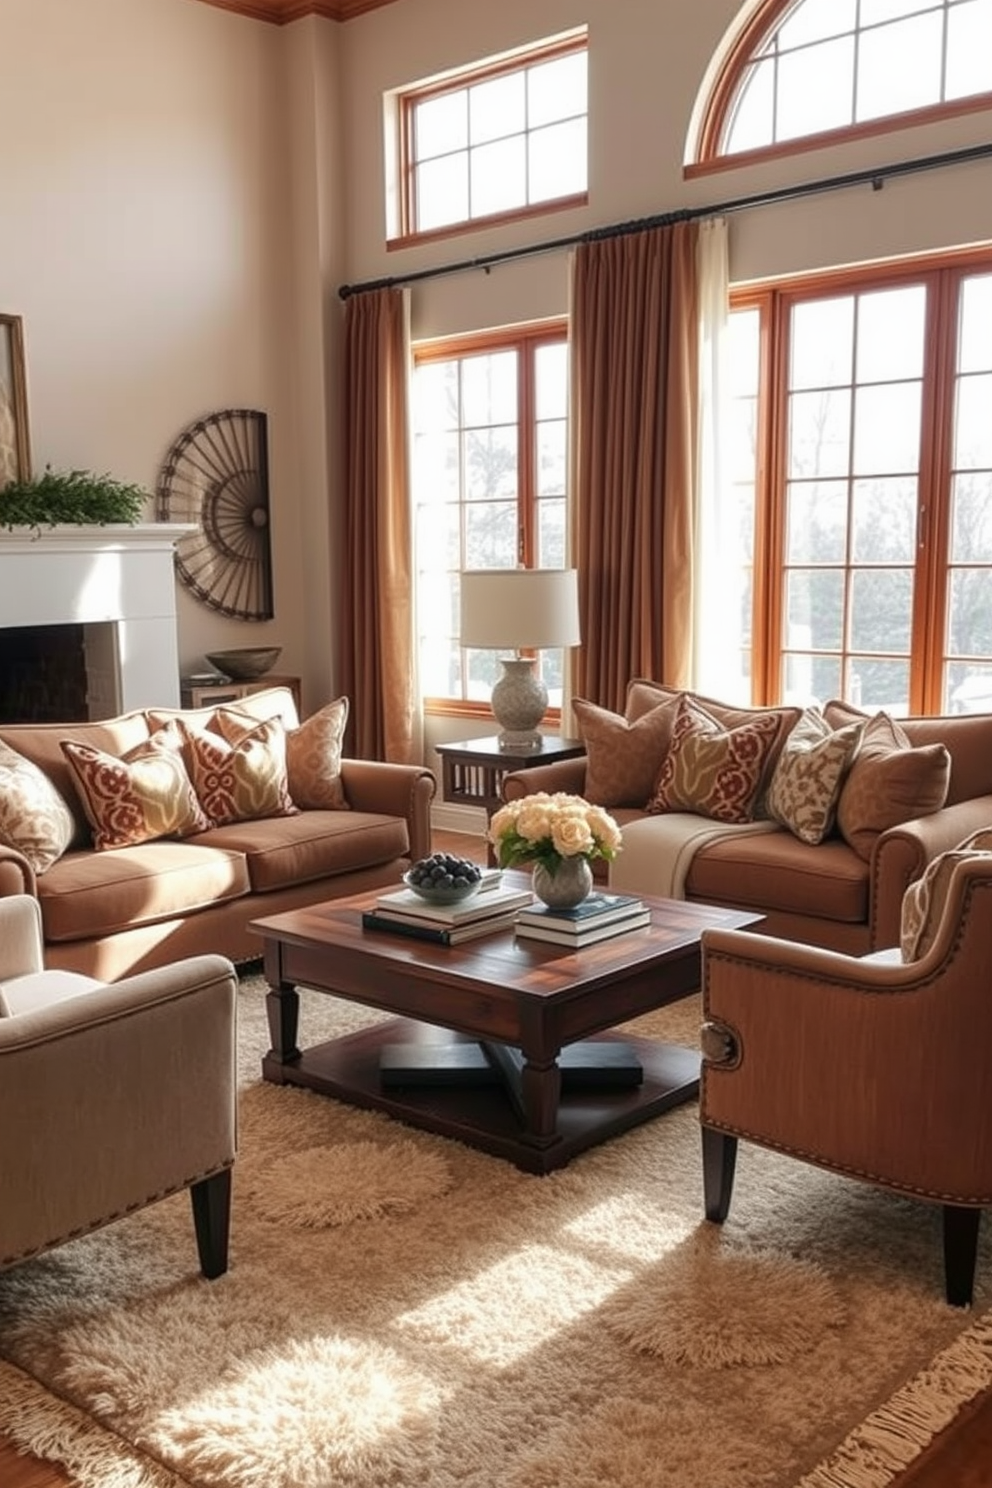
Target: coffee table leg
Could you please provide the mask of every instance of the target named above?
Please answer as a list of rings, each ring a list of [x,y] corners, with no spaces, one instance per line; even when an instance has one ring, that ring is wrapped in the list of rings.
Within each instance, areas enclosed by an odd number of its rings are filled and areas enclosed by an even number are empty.
[[[508,1092],[516,1107],[522,1125],[521,1140],[536,1147],[547,1147],[558,1141],[557,1121],[561,1090],[561,1072],[557,1059],[538,1059],[510,1046],[485,1041],[480,1044],[491,1064],[501,1072]]]
[[[269,1067],[289,1063],[299,1059],[300,1051],[297,1044],[299,1013],[299,995],[294,984],[282,982],[271,986],[266,998],[266,1010],[272,1047],[263,1062],[263,1072],[268,1076]]]

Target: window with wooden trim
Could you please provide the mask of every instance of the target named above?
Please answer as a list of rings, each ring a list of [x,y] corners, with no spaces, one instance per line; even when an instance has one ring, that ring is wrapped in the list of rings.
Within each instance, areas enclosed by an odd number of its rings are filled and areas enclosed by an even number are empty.
[[[698,165],[714,164],[726,158],[836,143],[843,135],[861,136],[945,115],[992,107],[992,0],[767,0],[756,8],[727,55],[709,99],[697,150]]]
[[[939,261],[838,274],[734,295],[732,318],[741,317],[735,377],[742,414],[738,427],[749,443],[751,484],[746,454],[740,462],[739,506],[745,515],[754,491],[754,587],[751,593],[753,691],[757,701],[823,701],[834,696],[897,715],[992,711],[992,253],[969,252]],[[756,390],[749,417],[748,386]]]
[[[500,673],[499,652],[463,649],[459,640],[460,570],[469,568],[566,567],[568,351],[566,322],[557,321],[419,346],[414,349],[413,396],[413,488],[417,631],[421,691],[426,705],[440,711],[489,712],[489,698]],[[552,709],[560,708],[564,659],[561,651],[541,651],[539,661]]]
[[[400,180],[398,238],[435,235],[568,205],[582,205],[587,199],[588,165],[587,134],[587,36],[584,28],[536,47],[398,94],[396,113],[399,132]]]

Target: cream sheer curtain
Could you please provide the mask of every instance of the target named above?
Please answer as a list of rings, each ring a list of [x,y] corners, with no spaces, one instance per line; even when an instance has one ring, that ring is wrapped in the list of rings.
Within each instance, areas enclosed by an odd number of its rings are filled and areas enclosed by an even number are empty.
[[[571,444],[572,504],[570,546],[579,574],[583,645],[570,653],[569,696],[581,695],[613,709],[622,709],[628,679],[640,675],[675,685],[689,685],[693,664],[693,646],[698,378],[698,222],[692,221],[582,244],[572,258],[570,345],[572,361]]]
[[[407,291],[388,288],[352,295],[345,307],[345,427],[346,473],[342,530],[341,657],[342,689],[350,699],[348,752],[357,757],[415,764],[422,759],[422,727],[415,664],[408,399],[410,358]]]

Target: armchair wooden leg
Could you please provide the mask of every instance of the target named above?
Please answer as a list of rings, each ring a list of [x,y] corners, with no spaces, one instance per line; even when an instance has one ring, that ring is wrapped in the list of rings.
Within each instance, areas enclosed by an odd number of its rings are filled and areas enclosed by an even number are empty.
[[[738,1138],[704,1126],[701,1129],[702,1135],[705,1215],[707,1219],[718,1223],[723,1221],[729,1212],[735,1172]]]
[[[961,1307],[971,1306],[981,1213],[981,1209],[944,1204],[942,1209],[944,1262],[946,1298],[950,1305]]]
[[[215,1279],[226,1272],[228,1265],[228,1250],[230,1219],[232,1171],[230,1167],[192,1186],[190,1190],[198,1253],[202,1274],[208,1279]]]

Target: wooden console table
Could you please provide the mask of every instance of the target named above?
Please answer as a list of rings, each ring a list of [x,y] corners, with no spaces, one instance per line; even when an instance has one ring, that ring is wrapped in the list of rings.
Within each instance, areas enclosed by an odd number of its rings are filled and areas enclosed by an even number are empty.
[[[289,688],[293,694],[298,716],[302,718],[301,680],[299,676],[284,674],[266,673],[262,677],[252,680],[217,682],[206,685],[194,685],[187,679],[181,679],[181,703],[184,708],[200,708],[238,701],[251,694],[271,687],[282,686]]]

